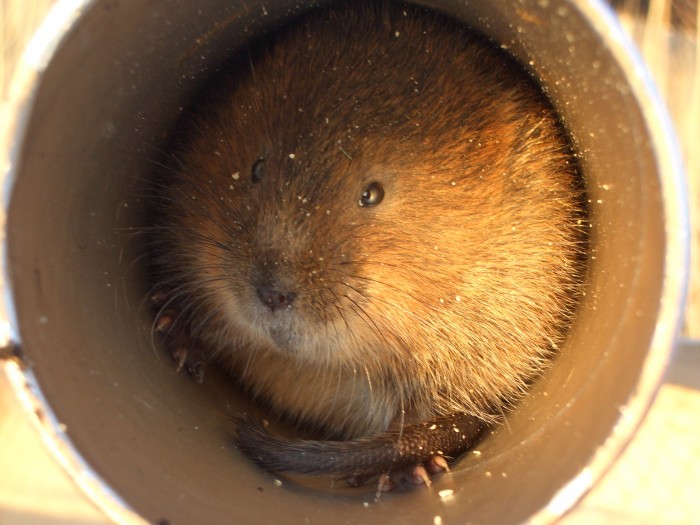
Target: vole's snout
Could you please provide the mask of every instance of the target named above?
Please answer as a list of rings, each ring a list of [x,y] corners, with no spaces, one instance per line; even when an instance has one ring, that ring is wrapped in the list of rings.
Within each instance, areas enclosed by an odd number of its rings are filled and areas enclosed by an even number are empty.
[[[291,307],[296,297],[296,292],[280,290],[274,286],[271,286],[267,284],[258,284],[256,287],[256,293],[262,304],[274,312],[278,310]]]
[[[296,286],[289,279],[285,278],[285,269],[289,263],[283,255],[273,250],[263,250],[258,253],[254,263],[251,278],[251,284],[258,298],[264,307],[273,313],[291,307],[297,295]]]

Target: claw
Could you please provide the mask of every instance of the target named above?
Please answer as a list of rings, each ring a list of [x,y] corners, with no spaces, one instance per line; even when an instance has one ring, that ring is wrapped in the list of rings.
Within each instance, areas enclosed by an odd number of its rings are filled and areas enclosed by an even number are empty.
[[[156,320],[155,327],[155,331],[159,333],[164,333],[172,327],[173,321],[173,317],[164,312],[163,314],[158,316]]]
[[[388,474],[385,473],[380,475],[378,479],[377,486],[377,494],[383,493],[385,492],[389,492],[393,489],[393,485],[390,478]]]
[[[429,473],[433,474],[437,474],[443,472],[450,472],[449,466],[446,460],[443,456],[439,455],[433,455],[429,460],[425,462],[425,467]]]
[[[188,353],[187,349],[181,347],[171,352],[171,354],[176,364],[176,372],[179,373],[184,367],[187,362]]]
[[[412,483],[416,485],[424,484],[428,487],[430,487],[432,483],[429,476],[426,468],[422,465],[418,465],[413,468],[411,479]]]

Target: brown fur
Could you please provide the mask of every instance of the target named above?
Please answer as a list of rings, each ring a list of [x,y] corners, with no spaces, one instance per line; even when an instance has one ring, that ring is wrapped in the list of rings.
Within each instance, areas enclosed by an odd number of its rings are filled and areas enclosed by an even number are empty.
[[[415,8],[395,6],[389,12],[348,6],[312,14],[253,53],[248,71],[235,70],[214,89],[192,115],[159,190],[157,237],[154,247],[157,286],[168,290],[195,342],[224,365],[247,390],[285,418],[311,425],[326,437],[349,438],[374,434],[398,422],[421,420],[461,410],[489,422],[519,397],[563,339],[581,277],[585,214],[574,161],[566,137],[544,96],[513,60],[450,21]],[[296,295],[291,305],[273,312],[258,299],[259,283]],[[357,205],[364,188],[377,180],[385,190],[384,201],[370,208]],[[258,159],[264,159],[265,172],[258,183],[251,182],[251,170]]]

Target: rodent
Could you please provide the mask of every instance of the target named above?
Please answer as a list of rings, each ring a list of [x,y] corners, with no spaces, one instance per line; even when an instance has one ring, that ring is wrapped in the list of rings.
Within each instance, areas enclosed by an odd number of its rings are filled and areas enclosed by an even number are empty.
[[[585,267],[587,217],[584,188],[570,140],[541,89],[512,57],[451,19],[423,8],[396,3],[345,2],[314,10],[248,52],[237,67],[211,87],[184,121],[155,190],[152,251],[154,289],[164,291],[157,302],[159,327],[170,334],[170,351],[197,375],[210,360],[224,366],[253,399],[269,407],[275,416],[314,431],[318,439],[333,440],[338,453],[383,435],[395,441],[438,420],[466,426],[465,439],[445,453],[438,445],[426,458],[411,456],[410,463],[429,463],[436,450],[450,456],[471,445],[484,427],[494,423],[522,396],[565,337],[581,286]],[[316,450],[322,442],[266,441],[264,428],[242,420],[238,444],[253,459],[273,470],[325,472],[315,459],[298,461],[300,452]],[[331,471],[360,482],[386,468],[357,467],[352,463]]]

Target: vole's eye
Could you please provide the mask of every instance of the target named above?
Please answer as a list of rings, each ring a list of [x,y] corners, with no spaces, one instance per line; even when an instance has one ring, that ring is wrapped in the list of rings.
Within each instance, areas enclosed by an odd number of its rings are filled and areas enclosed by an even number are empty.
[[[359,200],[359,205],[363,207],[369,207],[374,206],[378,204],[383,200],[384,196],[384,191],[383,187],[380,183],[375,181],[369,184],[363,191]]]
[[[265,169],[265,159],[259,159],[252,165],[251,176],[251,180],[254,184],[260,182],[264,175]]]

